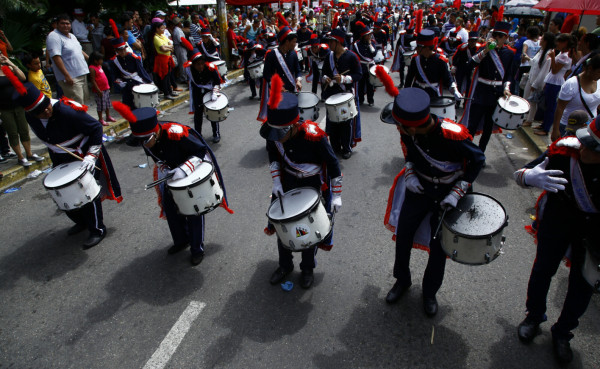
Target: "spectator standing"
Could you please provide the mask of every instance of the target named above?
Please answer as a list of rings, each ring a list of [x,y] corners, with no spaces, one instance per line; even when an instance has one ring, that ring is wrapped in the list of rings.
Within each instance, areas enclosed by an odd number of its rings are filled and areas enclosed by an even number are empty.
[[[102,39],[100,53],[104,55],[105,59],[109,60],[113,58],[116,54],[116,53],[112,44],[112,41],[115,37],[113,32],[111,28],[109,27],[105,27],[104,29],[104,33],[105,37]]]
[[[8,52],[12,52],[13,48],[10,42],[4,33],[0,28],[0,51],[4,56],[8,57]]]
[[[88,55],[93,51],[93,47],[89,36],[90,36],[89,32],[93,29],[91,25],[85,25],[84,20],[85,14],[81,8],[76,8],[73,13],[75,18],[72,23],[72,32],[75,36],[81,45],[84,52]]]
[[[111,103],[110,98],[110,88],[108,80],[102,68],[103,62],[103,55],[97,52],[93,52],[89,58],[89,66],[92,88],[96,104],[99,121],[103,126],[107,126],[111,125],[103,120],[102,112],[106,111],[106,120],[110,122],[115,122],[116,120],[110,116],[110,110]]]
[[[540,43],[541,48],[530,62],[531,67],[528,80],[524,92],[524,98],[528,100],[530,104],[530,109],[527,117],[523,125],[525,127],[530,126],[535,117],[537,110],[538,99],[533,98],[533,94],[537,92],[537,96],[542,96],[544,84],[544,80],[550,69],[550,57],[546,54],[555,47],[555,38],[554,34],[550,32],[545,32]]]
[[[91,34],[91,39],[93,51],[100,51],[101,47],[101,42],[104,37],[104,30],[105,26],[101,22],[99,18],[95,13],[90,16],[90,21],[93,27]]]
[[[30,82],[50,99],[52,98],[52,93],[51,88],[41,68],[41,64],[39,56],[34,56],[30,54],[25,54],[22,60],[23,64],[28,68],[28,72],[27,79]]]
[[[199,24],[199,16],[197,13],[193,13],[195,14],[192,14],[192,21],[190,25],[190,35],[193,46],[194,45],[198,44],[201,40],[201,27]]]
[[[182,20],[178,17],[172,19],[173,25],[173,33],[172,31],[173,39],[174,53],[177,59],[177,64],[175,73],[177,78],[177,82],[182,83],[187,83],[186,73],[185,73],[183,68],[184,64],[187,60],[187,49],[183,46],[181,42],[181,38],[185,38],[185,35],[181,27]]]
[[[57,17],[57,28],[49,34],[46,40],[47,52],[52,59],[53,70],[59,85],[63,89],[64,95],[84,105],[88,97],[87,75],[89,72],[86,61],[89,56],[82,50],[82,46],[71,32],[71,22],[68,15],[62,14]]]
[[[166,99],[174,100],[176,95],[173,92],[171,88],[170,78],[172,69],[174,65],[171,55],[174,48],[172,43],[165,34],[166,27],[163,21],[159,18],[154,18],[152,21],[152,29],[151,34],[155,53],[153,70],[159,88],[163,93]]]

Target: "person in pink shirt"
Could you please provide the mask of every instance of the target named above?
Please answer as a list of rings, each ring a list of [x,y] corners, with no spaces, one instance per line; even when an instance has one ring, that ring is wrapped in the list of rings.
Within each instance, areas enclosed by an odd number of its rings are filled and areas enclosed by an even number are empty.
[[[93,52],[89,57],[89,67],[92,85],[92,90],[96,102],[99,121],[103,126],[107,126],[110,124],[103,120],[102,113],[104,110],[106,113],[106,120],[109,122],[113,122],[117,121],[110,115],[110,88],[108,80],[102,68],[103,60],[103,55],[98,52]]]

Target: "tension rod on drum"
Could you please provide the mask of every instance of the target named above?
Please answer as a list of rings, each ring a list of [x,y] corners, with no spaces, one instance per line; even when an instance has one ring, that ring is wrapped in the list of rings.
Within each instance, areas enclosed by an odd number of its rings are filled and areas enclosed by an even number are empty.
[[[448,207],[447,206],[444,210],[439,222],[439,223],[436,228],[433,239],[436,239],[438,235],[440,228],[442,224],[442,223],[447,211],[448,211]]]

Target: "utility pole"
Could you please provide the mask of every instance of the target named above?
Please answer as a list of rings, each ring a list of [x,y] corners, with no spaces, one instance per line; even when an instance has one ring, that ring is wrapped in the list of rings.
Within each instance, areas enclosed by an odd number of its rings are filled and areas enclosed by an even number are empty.
[[[228,42],[227,37],[227,30],[228,26],[227,22],[226,1],[224,0],[217,0],[217,18],[219,26],[219,36],[220,42],[222,46],[221,51],[223,54],[229,68],[231,68],[231,56],[229,50]]]

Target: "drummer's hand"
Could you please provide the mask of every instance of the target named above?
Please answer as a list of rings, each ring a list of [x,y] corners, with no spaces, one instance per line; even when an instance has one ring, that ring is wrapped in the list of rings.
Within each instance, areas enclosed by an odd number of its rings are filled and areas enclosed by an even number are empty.
[[[510,91],[510,90],[505,88],[503,93],[504,95],[507,99],[512,95]]]
[[[330,78],[327,76],[325,76],[323,80],[324,80],[325,84],[327,85],[331,82],[331,78]]]
[[[342,78],[342,76],[338,74],[334,76],[334,78],[336,82],[336,83],[341,84]]]
[[[170,179],[174,180],[177,180],[186,177],[186,173],[182,169],[178,167],[168,172],[169,174],[173,174],[172,178]]]
[[[211,95],[211,101],[216,101],[218,99],[218,95],[219,95],[217,92],[213,91]]]
[[[454,89],[453,92],[454,96],[456,100],[460,100],[464,97],[463,96],[458,90],[459,89]]]
[[[95,164],[96,160],[96,157],[92,155],[86,155],[83,160],[82,163],[82,168],[89,171],[93,171],[94,169]]]
[[[440,202],[440,206],[444,209],[451,208],[455,208],[459,200],[463,197],[470,186],[470,183],[463,181],[457,181],[446,197]]]
[[[564,190],[568,180],[560,176],[564,174],[562,170],[545,170],[549,160],[547,156],[544,161],[533,168],[525,171],[524,176],[524,183],[529,186],[533,186],[544,190],[556,193],[560,190]]]
[[[297,80],[296,83],[296,89],[299,91],[303,90],[302,89],[302,84],[300,80]]]
[[[415,171],[408,170],[406,174],[405,175],[405,184],[407,189],[412,192],[418,194],[424,194],[424,189],[417,176],[414,172]]]
[[[335,213],[339,212],[342,206],[342,201],[341,196],[334,196],[333,195],[331,204],[333,212]]]

